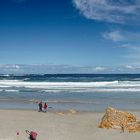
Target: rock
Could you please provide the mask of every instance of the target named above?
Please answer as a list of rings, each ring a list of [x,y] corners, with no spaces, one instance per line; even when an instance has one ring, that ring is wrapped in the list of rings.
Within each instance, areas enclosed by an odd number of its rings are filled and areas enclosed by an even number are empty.
[[[111,107],[108,107],[106,110],[106,112],[102,119],[100,124],[99,127],[100,128],[105,128],[109,129],[110,128],[117,129],[121,129],[122,131],[127,130],[130,132],[132,132],[139,131],[140,133],[140,122],[136,122],[136,118],[132,113],[121,111]]]

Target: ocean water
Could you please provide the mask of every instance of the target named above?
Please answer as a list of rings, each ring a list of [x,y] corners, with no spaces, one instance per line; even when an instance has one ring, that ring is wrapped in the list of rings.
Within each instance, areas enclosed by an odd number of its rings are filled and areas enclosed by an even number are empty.
[[[49,107],[49,110],[67,110],[72,108],[81,111],[103,111],[109,106],[115,107],[120,109],[129,110],[140,110],[140,74],[59,74],[29,75],[6,75],[0,74],[0,108],[21,109],[37,109],[38,105],[34,102],[41,100],[48,103]]]

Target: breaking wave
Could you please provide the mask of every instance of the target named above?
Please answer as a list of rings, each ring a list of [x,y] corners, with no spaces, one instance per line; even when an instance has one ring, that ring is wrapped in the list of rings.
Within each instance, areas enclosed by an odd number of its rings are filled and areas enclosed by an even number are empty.
[[[19,92],[19,90],[27,90],[25,89],[32,90],[37,90],[43,92],[50,92],[48,91],[55,92],[66,91],[81,92],[85,91],[86,92],[92,92],[97,91],[95,92],[106,91],[140,91],[140,81],[111,81],[93,82],[34,82],[18,80],[0,80],[0,86],[1,90],[0,90],[1,92],[3,88],[4,90],[2,91],[13,92]]]

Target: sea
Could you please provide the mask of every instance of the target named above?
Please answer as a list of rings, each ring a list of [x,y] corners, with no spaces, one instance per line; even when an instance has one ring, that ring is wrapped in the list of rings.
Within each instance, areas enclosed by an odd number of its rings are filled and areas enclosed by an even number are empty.
[[[125,110],[133,110],[135,111],[140,110],[140,74],[25,74],[21,75],[13,74],[0,74],[0,109],[29,109],[38,110],[38,106],[37,102],[40,101],[47,102],[50,111],[55,111],[59,110],[66,111],[64,110],[74,109],[78,111],[104,111],[108,106],[112,107]]]

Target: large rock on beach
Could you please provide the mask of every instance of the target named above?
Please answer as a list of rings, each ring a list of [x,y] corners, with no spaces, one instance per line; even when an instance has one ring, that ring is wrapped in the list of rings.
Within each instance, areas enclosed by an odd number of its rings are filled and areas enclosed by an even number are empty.
[[[116,108],[108,107],[106,110],[105,115],[102,117],[101,122],[99,126],[101,128],[107,128],[107,129],[111,128],[116,129],[120,129],[124,132],[126,130],[128,130],[130,132],[134,132],[139,131],[140,133],[140,122],[138,122],[136,121],[136,117],[131,113],[115,109]]]

